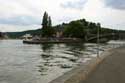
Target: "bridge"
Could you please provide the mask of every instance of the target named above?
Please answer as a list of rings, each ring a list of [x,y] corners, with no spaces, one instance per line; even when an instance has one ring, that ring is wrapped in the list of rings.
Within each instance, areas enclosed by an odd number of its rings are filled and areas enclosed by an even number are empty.
[[[111,34],[100,34],[99,37],[99,41],[100,43],[103,42],[101,43],[105,42],[109,41],[109,40],[114,38],[115,40],[118,35],[113,33],[109,33]],[[97,42],[97,37],[98,39],[97,35],[92,37],[91,37],[86,40],[88,42]]]

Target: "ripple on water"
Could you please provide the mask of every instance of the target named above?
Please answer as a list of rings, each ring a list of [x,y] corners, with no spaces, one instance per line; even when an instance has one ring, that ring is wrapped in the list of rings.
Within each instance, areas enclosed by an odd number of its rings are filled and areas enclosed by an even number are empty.
[[[68,71],[75,67],[81,63],[84,63],[90,60],[95,57],[96,57],[97,49],[97,48],[96,44],[49,44],[37,45],[33,45],[23,44],[21,40],[4,40],[0,42],[0,83],[47,83],[52,80],[58,77]],[[101,47],[100,45],[100,52],[103,52],[104,50],[105,49],[110,48],[106,45],[102,45]]]

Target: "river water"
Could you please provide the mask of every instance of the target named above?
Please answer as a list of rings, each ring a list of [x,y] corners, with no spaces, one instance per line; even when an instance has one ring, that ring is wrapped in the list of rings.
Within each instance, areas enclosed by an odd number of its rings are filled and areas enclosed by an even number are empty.
[[[36,45],[32,45],[24,44],[23,45],[22,40],[0,40],[0,83],[47,83],[56,78],[62,75],[66,72],[71,70],[71,69],[75,67],[81,63],[85,63],[87,61],[91,60],[91,59],[96,57],[97,53],[97,48],[96,44],[50,44]],[[106,44],[100,45],[100,49],[99,47],[100,53],[110,48],[112,48],[112,45]]]

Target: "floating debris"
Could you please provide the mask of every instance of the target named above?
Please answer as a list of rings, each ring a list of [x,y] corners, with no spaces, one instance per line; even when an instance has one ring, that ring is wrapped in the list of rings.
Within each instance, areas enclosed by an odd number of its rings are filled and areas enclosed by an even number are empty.
[[[73,66],[67,64],[63,64],[59,66],[62,68],[72,68]]]

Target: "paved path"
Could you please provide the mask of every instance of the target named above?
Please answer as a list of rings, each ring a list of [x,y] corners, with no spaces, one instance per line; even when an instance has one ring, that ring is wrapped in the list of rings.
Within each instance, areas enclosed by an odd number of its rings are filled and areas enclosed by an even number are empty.
[[[122,47],[115,49],[111,55],[106,57],[106,59],[95,69],[96,70],[92,72],[85,81],[80,82],[83,83],[125,83],[125,46],[123,47]]]

